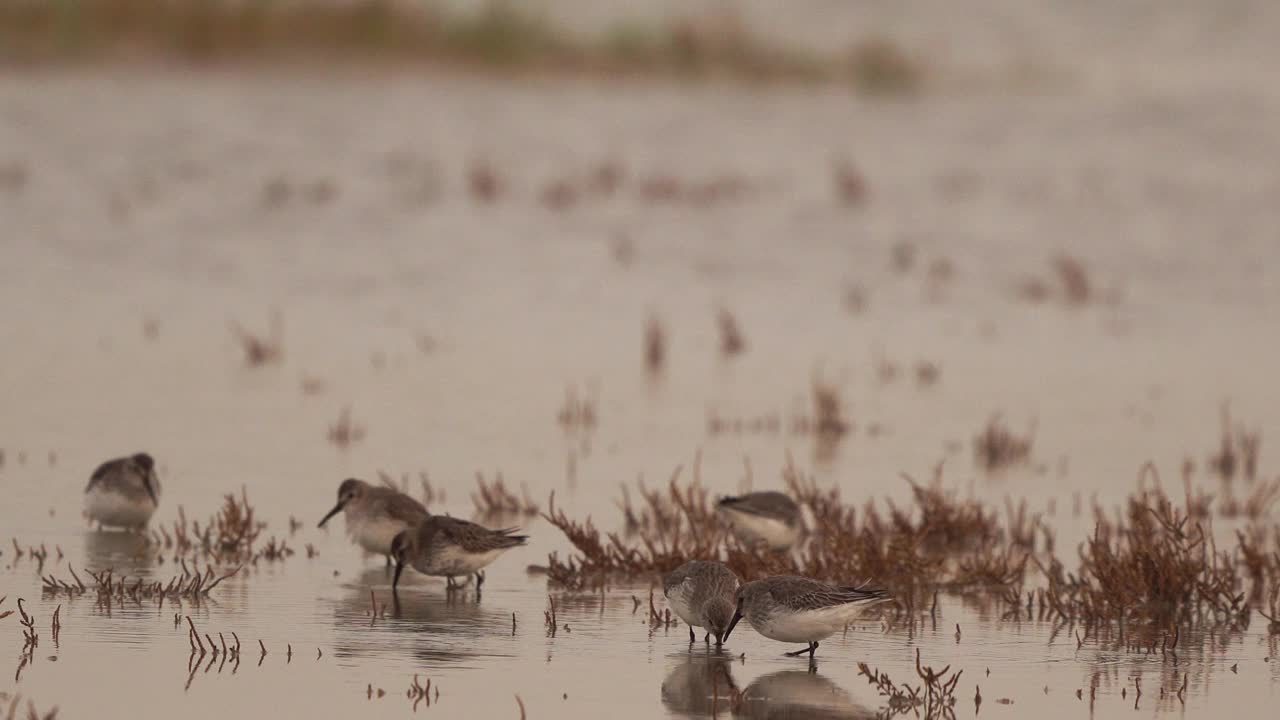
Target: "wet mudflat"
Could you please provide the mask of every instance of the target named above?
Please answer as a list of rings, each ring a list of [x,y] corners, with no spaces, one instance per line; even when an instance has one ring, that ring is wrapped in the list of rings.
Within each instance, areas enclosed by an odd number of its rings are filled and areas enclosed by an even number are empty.
[[[916,663],[963,672],[955,690],[957,717],[1201,716],[1276,702],[1280,643],[1255,609],[1248,624],[1176,623],[1179,638],[1126,639],[1119,624],[1093,636],[1036,613],[1011,616],[997,589],[943,592],[911,621],[875,616],[822,643],[814,671],[744,625],[720,654],[649,616],[650,577],[620,578],[570,591],[547,582],[548,553],[575,554],[566,537],[540,515],[553,507],[607,531],[623,529],[622,486],[662,488],[678,465],[714,494],[782,487],[787,458],[855,507],[870,499],[910,507],[911,487],[899,474],[927,481],[940,461],[945,490],[999,510],[1026,501],[1068,567],[1095,527],[1094,505],[1113,515],[1152,461],[1169,496],[1182,503],[1184,463],[1191,488],[1216,497],[1201,520],[1221,551],[1238,554],[1235,531],[1256,526],[1275,551],[1275,505],[1251,494],[1277,476],[1267,441],[1280,435],[1274,357],[1277,155],[1274,91],[1262,83],[1225,109],[1216,83],[1190,72],[1126,93],[1089,73],[1039,92],[940,93],[902,101],[868,101],[835,90],[501,80],[381,71],[323,78],[295,71],[33,70],[0,78],[0,209],[6,229],[0,265],[0,490],[0,615],[22,603],[40,639],[27,649],[19,612],[0,620],[1,712],[15,695],[67,718],[284,713],[509,717],[602,716],[872,717],[893,711],[857,663],[918,686]],[[388,571],[318,522],[343,478],[381,473],[441,511],[498,526],[521,525],[533,540],[492,565],[483,592],[445,593],[443,582],[414,577],[393,606]],[[79,511],[87,476],[101,460],[144,449],[157,456],[164,489],[154,528],[207,518],[242,490],[265,525],[255,551],[283,542],[201,598],[133,599],[135,580],[167,583],[184,571],[165,542],[89,528]],[[1254,482],[1239,467],[1230,497],[1216,465],[1226,406],[1228,435],[1262,438]],[[46,591],[42,575],[73,583],[71,570],[126,576],[126,596],[105,605],[95,592]],[[1030,447],[991,470],[974,442],[993,418]],[[514,506],[496,515],[478,494],[477,472],[490,488],[500,472]],[[192,654],[191,625],[220,650]],[[1024,591],[1045,584],[1033,568]],[[240,565],[214,561],[215,576]]]

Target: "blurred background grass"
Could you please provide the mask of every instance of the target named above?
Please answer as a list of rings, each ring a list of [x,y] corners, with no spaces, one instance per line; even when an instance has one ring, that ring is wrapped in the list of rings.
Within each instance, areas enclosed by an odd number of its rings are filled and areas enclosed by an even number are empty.
[[[502,71],[731,77],[754,81],[847,82],[858,90],[873,93],[897,93],[915,90],[923,79],[922,63],[909,52],[883,37],[869,36],[855,42],[843,52],[819,52],[767,41],[747,27],[732,10],[686,19],[655,22],[619,21],[598,32],[571,31],[516,2],[489,0],[465,9],[430,1],[356,0],[333,2],[306,0],[0,0],[0,56],[9,62],[38,63],[157,57],[198,62],[290,59],[432,63]]]

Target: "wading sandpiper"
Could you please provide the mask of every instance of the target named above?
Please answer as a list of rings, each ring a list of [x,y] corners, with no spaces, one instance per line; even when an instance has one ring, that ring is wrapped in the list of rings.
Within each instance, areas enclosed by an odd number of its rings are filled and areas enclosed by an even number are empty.
[[[696,641],[693,627],[702,627],[708,632],[704,640],[708,641],[713,634],[716,638],[716,646],[721,645],[734,614],[739,580],[735,573],[722,563],[713,561],[695,561],[685,563],[664,577],[663,584],[664,594],[675,614],[689,625],[690,644]]]
[[[508,549],[525,544],[528,536],[517,534],[518,528],[494,530],[467,521],[440,515],[430,515],[415,527],[397,534],[391,543],[390,552],[397,565],[392,586],[395,593],[404,566],[409,565],[422,574],[446,577],[449,589],[455,587],[454,576],[475,574],[477,591],[483,583],[484,575],[480,571]]]
[[[717,509],[743,543],[749,545],[763,543],[771,550],[784,551],[790,548],[800,536],[803,526],[801,510],[795,501],[784,493],[773,491],[752,492],[741,496],[723,498],[717,504]]]
[[[429,516],[424,506],[413,498],[388,486],[377,486],[352,477],[339,484],[337,505],[318,523],[322,528],[328,520],[339,512],[344,512],[347,533],[357,544],[368,552],[386,556],[391,563],[391,544],[397,534],[416,525]]]
[[[99,466],[93,473],[85,491],[85,507],[88,517],[103,526],[110,526],[137,529],[145,527],[158,506],[160,487],[153,458],[145,453],[138,453],[131,456],[108,461]]]
[[[864,586],[832,586],[812,579],[795,576],[776,576],[744,584],[738,591],[736,611],[725,635],[726,640],[738,622],[745,617],[755,630],[767,638],[790,643],[806,642],[807,649],[785,653],[792,657],[807,653],[812,658],[821,640],[841,630],[850,622],[856,619],[869,607],[889,599],[888,593],[881,589]]]

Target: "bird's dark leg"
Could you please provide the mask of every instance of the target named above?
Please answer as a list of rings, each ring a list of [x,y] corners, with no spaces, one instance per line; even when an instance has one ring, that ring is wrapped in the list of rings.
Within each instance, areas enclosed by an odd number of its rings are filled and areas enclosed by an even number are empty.
[[[485,580],[485,574],[481,571],[476,571],[475,575],[476,583],[476,590],[479,591]]]
[[[796,657],[801,655],[808,654],[812,658],[819,644],[818,642],[811,642],[806,649],[785,653],[785,656],[792,657]]]
[[[452,590],[456,588],[456,582],[452,576],[446,576],[446,586],[447,590]]]
[[[696,636],[693,629],[693,626],[689,625],[689,641],[691,645],[696,641]]]
[[[704,637],[704,643],[709,644],[710,640],[710,634],[708,631]]]

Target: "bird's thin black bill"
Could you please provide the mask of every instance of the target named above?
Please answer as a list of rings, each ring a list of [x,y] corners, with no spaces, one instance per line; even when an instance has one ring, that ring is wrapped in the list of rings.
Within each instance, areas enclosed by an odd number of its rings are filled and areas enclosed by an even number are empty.
[[[332,510],[327,513],[318,524],[318,527],[324,527],[325,523],[332,517],[338,513],[343,509],[345,502],[339,501]]]
[[[732,632],[738,623],[743,618],[741,612],[735,611],[730,623],[723,636],[722,642],[727,642]]]

